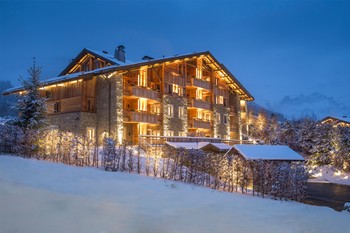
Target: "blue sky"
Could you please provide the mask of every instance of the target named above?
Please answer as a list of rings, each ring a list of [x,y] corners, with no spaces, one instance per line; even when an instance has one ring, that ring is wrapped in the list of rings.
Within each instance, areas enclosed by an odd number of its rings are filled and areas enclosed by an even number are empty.
[[[156,57],[208,50],[221,62],[225,64],[244,86],[253,94],[257,103],[267,106],[277,106],[284,97],[298,98],[302,95],[307,96],[318,93],[332,99],[344,107],[341,114],[349,114],[350,104],[349,84],[350,58],[350,1],[182,1],[71,1],[0,1],[0,80],[10,80],[17,86],[19,76],[27,77],[26,69],[31,66],[33,55],[42,67],[42,79],[58,75],[72,59],[85,47],[97,50],[105,50],[113,54],[115,46],[122,44],[126,46],[126,55],[128,60],[138,60],[145,55]]]

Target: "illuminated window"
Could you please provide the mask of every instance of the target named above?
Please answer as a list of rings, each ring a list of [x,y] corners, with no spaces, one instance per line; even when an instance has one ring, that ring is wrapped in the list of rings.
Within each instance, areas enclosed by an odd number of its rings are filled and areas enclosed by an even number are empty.
[[[209,113],[205,113],[204,115],[204,119],[208,121],[212,120],[211,119],[211,114]]]
[[[147,68],[140,68],[140,74],[138,76],[138,85],[141,86],[147,87]]]
[[[146,112],[147,110],[147,99],[144,99],[140,98],[138,103],[139,103],[138,109],[139,111],[143,111]]]
[[[172,91],[173,92],[169,91],[170,95],[172,93],[176,93],[180,96],[183,96],[183,88],[180,86],[176,84],[172,84]]]
[[[95,129],[93,128],[88,127],[87,130],[87,137],[89,140],[93,140],[95,137]]]
[[[197,63],[196,74],[196,78],[198,79],[202,79],[202,61],[201,59],[197,59]]]
[[[203,98],[203,90],[201,89],[197,89],[196,92],[196,99],[198,99],[202,100]]]
[[[173,91],[172,89],[173,93],[179,93],[179,85],[175,84],[173,84]]]
[[[216,104],[218,104],[222,105],[224,103],[224,99],[223,96],[216,96]]]
[[[174,136],[174,131],[168,131],[167,134],[167,136]]]
[[[203,110],[199,110],[201,109],[197,110],[197,119],[202,119],[203,117]]]
[[[168,105],[166,109],[166,112],[169,117],[174,117],[174,106],[172,105]]]
[[[180,137],[186,137],[186,133],[184,131],[180,131],[179,134]]]
[[[151,113],[154,114],[160,114],[160,105],[157,105],[153,104],[149,106],[151,106]]]
[[[179,107],[178,111],[179,115],[179,118],[183,118],[184,116],[184,107]]]

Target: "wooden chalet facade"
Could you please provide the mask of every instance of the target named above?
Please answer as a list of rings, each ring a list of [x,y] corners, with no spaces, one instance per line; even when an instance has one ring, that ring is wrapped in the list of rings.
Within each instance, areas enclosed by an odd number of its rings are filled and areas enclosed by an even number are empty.
[[[350,119],[346,116],[338,117],[328,116],[319,121],[322,123],[320,124],[329,124],[334,126],[335,127],[339,126],[344,127],[350,127]]]
[[[141,62],[125,62],[124,46],[118,46],[114,56],[106,53],[85,49],[61,72],[59,76],[42,82],[41,94],[47,98],[48,112],[48,118],[51,124],[58,126],[60,130],[82,134],[101,142],[105,136],[115,137],[119,143],[138,144],[139,135],[210,137],[228,139],[241,139],[242,131],[246,130],[245,121],[247,109],[246,101],[252,101],[253,97],[240,83],[225,66],[218,62],[210,52],[201,52],[184,55],[155,59],[145,56]],[[3,93],[8,94],[24,91],[20,88],[16,88]]]

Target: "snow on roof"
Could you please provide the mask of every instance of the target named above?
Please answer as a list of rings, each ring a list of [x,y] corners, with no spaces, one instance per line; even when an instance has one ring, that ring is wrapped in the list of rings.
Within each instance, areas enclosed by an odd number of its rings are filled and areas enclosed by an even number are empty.
[[[226,145],[228,144],[221,143],[203,142],[167,142],[165,143],[175,148],[195,149],[201,149],[209,145],[211,145],[218,149],[219,150],[228,150],[232,148],[233,147]]]
[[[75,80],[79,78],[81,75],[82,79],[85,75],[92,74],[97,74],[102,71],[115,68],[119,66],[120,65],[111,65],[113,66],[109,66],[93,70],[89,71],[78,72],[60,76],[46,79],[41,81],[41,86],[45,86],[65,81]],[[11,88],[10,88],[3,91],[2,94],[7,95],[5,94],[10,94],[15,92],[23,90],[23,86],[19,86]]]
[[[166,144],[175,148],[179,148],[192,149],[198,149],[198,143],[196,142],[166,142]]]
[[[263,160],[283,160],[300,161],[305,159],[287,146],[277,145],[234,145],[233,147],[243,156],[247,159],[252,160],[262,159]]]
[[[214,146],[220,150],[228,150],[232,148],[233,147],[223,143],[209,143]]]
[[[111,61],[116,64],[120,65],[124,65],[131,64],[134,62],[127,60],[124,62],[118,60],[113,56],[110,54],[94,50],[87,48],[85,49],[89,51],[90,51],[90,52],[95,54],[106,59]]]

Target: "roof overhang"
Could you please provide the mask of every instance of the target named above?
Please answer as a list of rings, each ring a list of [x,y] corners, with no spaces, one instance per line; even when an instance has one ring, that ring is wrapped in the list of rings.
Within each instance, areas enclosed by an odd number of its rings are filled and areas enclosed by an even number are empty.
[[[89,77],[114,72],[123,72],[127,71],[131,69],[136,69],[142,66],[146,66],[153,67],[168,62],[170,63],[178,61],[189,60],[195,58],[204,58],[212,69],[219,73],[220,76],[224,79],[228,86],[238,94],[242,100],[250,101],[254,100],[254,98],[225,66],[217,61],[217,59],[208,51],[200,52],[177,56],[160,58],[146,61],[142,61],[123,65],[117,64],[90,71],[84,72],[79,72],[48,79],[41,82],[41,86],[46,86],[79,79],[83,79]],[[7,95],[19,92],[24,90],[23,87],[17,87],[8,89],[3,92],[3,95]],[[77,57],[76,59],[80,58],[82,54],[86,54],[90,50],[84,49]]]

